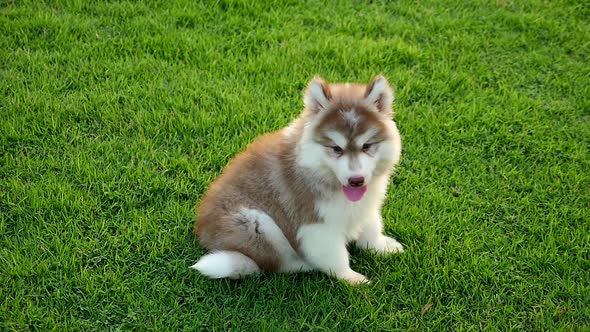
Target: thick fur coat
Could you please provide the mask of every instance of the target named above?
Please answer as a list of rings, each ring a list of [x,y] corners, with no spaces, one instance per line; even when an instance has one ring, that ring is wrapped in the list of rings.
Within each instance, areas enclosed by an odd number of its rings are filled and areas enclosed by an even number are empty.
[[[393,92],[384,76],[377,76],[368,84],[344,83],[330,84],[317,77],[310,82],[304,94],[305,108],[299,118],[283,129],[259,137],[243,152],[237,155],[209,188],[198,207],[195,232],[201,245],[211,251],[191,267],[212,278],[235,278],[262,271],[288,272],[318,270],[351,283],[367,282],[366,277],[350,269],[347,244],[353,242],[360,247],[383,253],[403,252],[403,246],[394,239],[384,235],[380,210],[387,190],[390,175],[401,155],[401,138],[393,118]]]

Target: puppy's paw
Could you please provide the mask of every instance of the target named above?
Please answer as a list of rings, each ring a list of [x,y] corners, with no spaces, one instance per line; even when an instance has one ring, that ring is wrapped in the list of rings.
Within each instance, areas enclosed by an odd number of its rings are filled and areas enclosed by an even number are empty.
[[[384,237],[382,243],[381,247],[376,248],[376,251],[381,254],[383,254],[402,253],[404,250],[403,245],[396,240],[396,239],[389,237]]]
[[[353,285],[367,284],[371,282],[363,275],[359,273],[352,270],[351,270],[347,272],[336,276],[338,278],[347,282],[352,285]]]

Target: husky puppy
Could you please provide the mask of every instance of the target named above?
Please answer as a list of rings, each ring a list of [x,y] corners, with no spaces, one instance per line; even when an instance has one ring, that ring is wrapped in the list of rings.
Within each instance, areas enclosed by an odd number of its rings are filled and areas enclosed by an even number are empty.
[[[353,284],[367,282],[367,277],[350,269],[347,244],[353,242],[360,247],[382,253],[395,253],[404,251],[402,245],[393,238],[384,235],[380,210],[386,193],[390,174],[401,157],[401,138],[392,116],[393,91],[384,76],[376,76],[369,84],[341,83],[330,84],[318,76],[310,81],[304,95],[305,108],[300,116],[288,126],[278,131],[258,137],[245,151],[237,155],[210,187],[200,203],[194,230],[201,245],[211,251],[191,267],[210,278],[237,278],[262,271],[288,272],[317,270]]]

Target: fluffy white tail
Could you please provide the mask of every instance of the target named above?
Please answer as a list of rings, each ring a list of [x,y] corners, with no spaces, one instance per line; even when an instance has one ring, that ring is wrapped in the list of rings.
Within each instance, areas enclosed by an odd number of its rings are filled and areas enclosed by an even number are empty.
[[[237,279],[246,275],[260,272],[260,268],[258,266],[253,260],[241,253],[236,251],[217,251],[201,257],[201,258],[197,263],[190,267],[190,268],[198,270],[201,274],[214,279],[227,277],[233,279]]]

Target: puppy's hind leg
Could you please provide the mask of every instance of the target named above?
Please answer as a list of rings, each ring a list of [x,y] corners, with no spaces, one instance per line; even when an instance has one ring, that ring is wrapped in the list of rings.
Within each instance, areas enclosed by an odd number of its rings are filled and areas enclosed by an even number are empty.
[[[261,210],[251,209],[242,209],[241,214],[245,219],[257,225],[258,231],[273,248],[280,262],[278,266],[278,271],[283,272],[303,272],[313,270],[313,267],[308,264],[302,259],[298,255],[290,244],[288,240],[276,223],[270,216]]]
[[[202,274],[211,278],[231,278],[236,279],[246,275],[266,271],[272,272],[279,270],[281,262],[281,255],[277,252],[276,241],[275,237],[280,236],[284,237],[277,227],[269,216],[259,210],[242,208],[237,212],[220,218],[215,227],[211,227],[207,229],[202,229],[199,238],[202,246],[212,251],[204,256],[191,268],[198,270]]]
[[[189,268],[197,270],[202,274],[210,278],[216,279],[221,278],[226,278],[237,279],[246,275],[257,273],[261,271],[257,264],[251,259],[245,255],[237,251],[221,250],[206,255],[200,258],[198,262]]]

